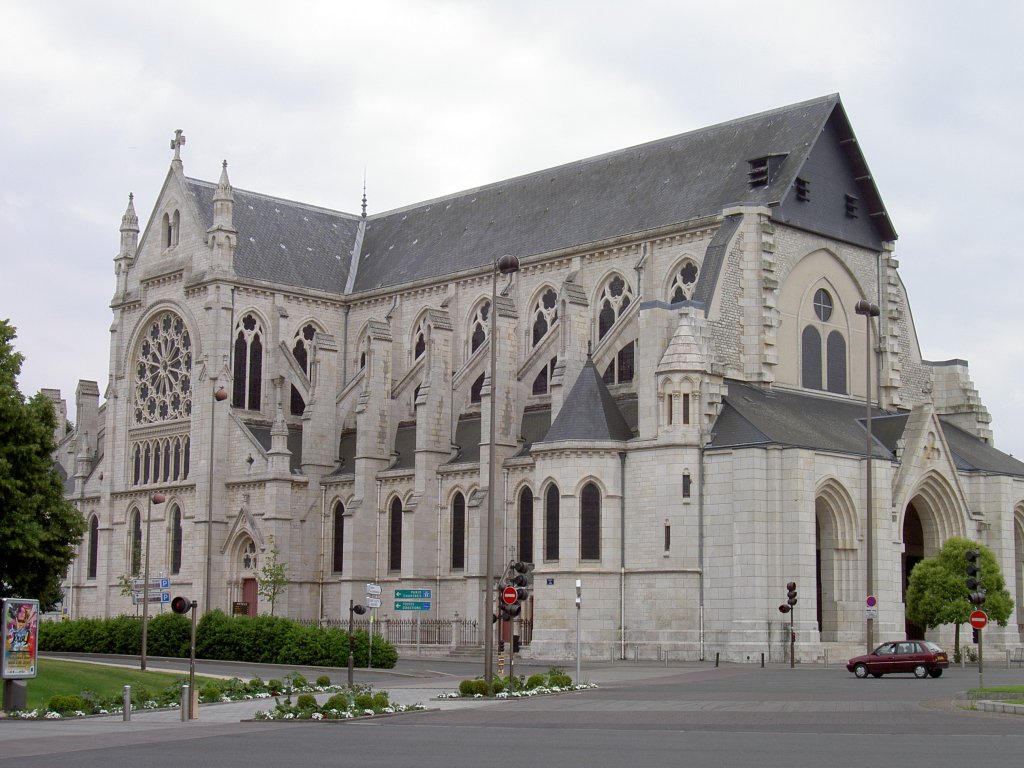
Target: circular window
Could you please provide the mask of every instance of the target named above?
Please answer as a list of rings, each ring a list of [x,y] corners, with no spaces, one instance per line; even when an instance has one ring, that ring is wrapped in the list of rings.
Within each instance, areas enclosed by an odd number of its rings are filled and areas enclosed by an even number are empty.
[[[830,319],[833,309],[833,300],[829,293],[823,289],[818,289],[814,296],[813,304],[816,315],[818,319],[824,322]]]

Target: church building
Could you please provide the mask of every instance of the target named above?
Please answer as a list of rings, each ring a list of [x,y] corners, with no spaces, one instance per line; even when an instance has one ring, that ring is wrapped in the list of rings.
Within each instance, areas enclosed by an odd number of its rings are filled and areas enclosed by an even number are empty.
[[[167,177],[143,228],[129,195],[116,255],[108,381],[78,384],[75,428],[58,446],[68,494],[89,524],[64,588],[71,617],[135,613],[125,583],[148,567],[206,610],[271,612],[256,580],[267,563],[285,564],[288,584],[275,601],[274,614],[310,621],[347,621],[349,600],[364,604],[368,583],[381,586],[376,621],[416,618],[476,623],[480,645],[497,609],[497,592],[488,573],[488,535],[493,537],[492,571],[499,575],[512,560],[533,563],[532,586],[510,629],[534,658],[567,658],[576,654],[576,582],[581,586],[580,643],[585,658],[785,660],[793,625],[798,660],[844,659],[874,640],[925,636],[951,645],[953,627],[925,631],[906,622],[903,597],[910,568],[958,535],[992,548],[1017,606],[1024,600],[1024,464],[994,447],[989,417],[963,360],[923,360],[896,253],[897,234],[838,95],[831,95],[380,213],[345,213],[233,187],[225,160],[216,183],[185,175],[185,134],[176,132]],[[1024,622],[1016,611],[1007,626],[985,629],[988,648],[1017,647],[1024,638]],[[779,612],[794,581],[799,601],[789,616]],[[422,595],[415,617],[399,598]]]

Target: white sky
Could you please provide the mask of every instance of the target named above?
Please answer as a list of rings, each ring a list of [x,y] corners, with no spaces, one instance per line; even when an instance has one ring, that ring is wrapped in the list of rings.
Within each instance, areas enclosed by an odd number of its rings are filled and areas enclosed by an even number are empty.
[[[226,157],[233,186],[357,213],[365,174],[372,213],[839,91],[897,231],[897,252],[925,359],[968,359],[973,382],[992,415],[997,447],[1024,458],[1023,260],[1015,251],[1016,195],[1024,175],[1021,141],[1024,69],[1019,52],[1024,4],[1017,2],[788,2],[548,0],[324,0],[175,0],[171,2],[0,0],[0,315],[18,326],[17,347],[26,357],[19,386],[28,395],[44,387],[60,388],[71,407],[79,378],[107,383],[110,312],[119,224],[131,191],[144,227],[169,165],[174,128],[185,129],[185,174],[215,182]]]

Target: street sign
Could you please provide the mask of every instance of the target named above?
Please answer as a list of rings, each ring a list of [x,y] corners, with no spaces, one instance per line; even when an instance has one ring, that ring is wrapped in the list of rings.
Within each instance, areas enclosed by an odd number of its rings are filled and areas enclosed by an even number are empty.
[[[169,592],[151,589],[148,593],[148,603],[169,603],[171,598]],[[142,590],[132,592],[132,601],[133,605],[138,605],[145,602],[144,597],[146,593]]]
[[[380,598],[368,596],[366,600],[367,607],[372,608],[379,608],[382,606],[382,602]]]
[[[877,606],[877,598],[873,595],[871,595],[866,598],[866,604],[868,608],[873,608]]]
[[[429,600],[432,596],[431,589],[396,589],[394,592],[394,597],[396,600],[423,599]]]
[[[971,626],[975,629],[982,629],[987,625],[988,617],[984,611],[978,610],[972,612],[969,619]]]
[[[394,600],[394,610],[401,611],[411,610],[416,611],[426,611],[430,610],[430,601]]]
[[[149,580],[149,591],[169,589],[170,584],[170,580],[166,578],[151,577]],[[136,590],[142,590],[145,588],[146,580],[142,578],[132,578],[132,588]]]
[[[502,601],[507,605],[514,605],[518,600],[518,590],[512,586],[507,586],[503,588],[501,595]]]
[[[865,607],[865,619],[878,620],[878,607]]]
[[[376,596],[382,594],[382,588],[380,585],[372,583],[366,583],[366,594],[369,596]]]

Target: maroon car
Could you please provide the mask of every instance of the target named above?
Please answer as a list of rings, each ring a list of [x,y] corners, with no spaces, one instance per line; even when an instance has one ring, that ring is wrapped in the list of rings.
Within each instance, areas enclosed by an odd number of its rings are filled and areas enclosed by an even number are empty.
[[[859,678],[866,678],[869,674],[877,678],[890,673],[912,673],[919,678],[930,676],[934,678],[941,676],[943,670],[950,665],[946,653],[938,644],[924,640],[903,640],[883,643],[871,653],[851,658],[847,664],[847,669]]]

